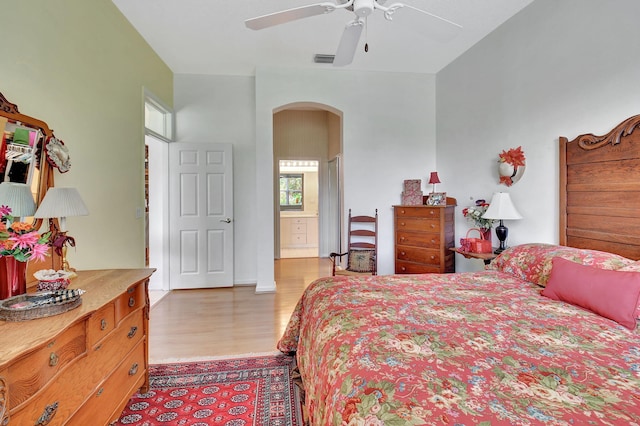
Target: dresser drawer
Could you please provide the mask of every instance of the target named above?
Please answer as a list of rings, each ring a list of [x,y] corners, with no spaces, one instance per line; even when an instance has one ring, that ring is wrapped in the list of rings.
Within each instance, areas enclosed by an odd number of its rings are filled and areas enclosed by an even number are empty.
[[[434,207],[413,207],[401,206],[395,208],[396,218],[408,217],[412,217],[435,218],[439,218],[442,210],[442,208]]]
[[[398,231],[396,234],[396,244],[401,245],[418,247],[431,248],[431,247],[436,248],[440,247],[440,234],[416,233]]]
[[[441,272],[439,265],[428,265],[417,263],[401,261],[395,261],[395,274],[410,274],[433,273],[437,273]]]
[[[145,362],[145,342],[140,342],[107,379],[99,385],[90,397],[76,413],[66,424],[82,426],[107,424],[121,413],[124,406],[133,394],[143,383],[146,371]]]
[[[141,308],[125,318],[107,339],[96,345],[92,352],[99,355],[103,360],[116,360],[120,359],[132,349],[145,335],[143,313]],[[110,363],[110,361],[103,361],[104,366],[96,367],[100,373],[106,373],[116,365]]]
[[[307,237],[306,233],[304,234],[291,234],[290,239],[290,245],[293,246],[302,245],[307,244]]]
[[[441,259],[439,249],[428,249],[406,246],[397,246],[396,255],[396,260],[408,261],[426,264],[432,264],[439,267]]]
[[[306,234],[307,230],[307,225],[305,221],[304,223],[294,224],[292,224],[291,229],[291,233],[302,233]]]
[[[426,218],[404,217],[398,217],[396,220],[396,231],[408,231],[431,232],[440,232],[440,220],[436,218]]]
[[[128,288],[126,292],[121,295],[115,302],[115,320],[116,324],[132,312],[142,307],[147,303],[146,296],[146,282],[141,282]]]
[[[91,316],[88,320],[87,327],[88,341],[89,347],[93,347],[98,342],[106,336],[115,328],[115,308],[114,303],[108,303],[93,314]]]
[[[62,425],[76,410],[83,402],[87,395],[96,385],[87,379],[86,373],[95,367],[87,357],[82,357],[75,362],[71,364],[53,380],[23,404],[13,409],[11,413],[11,420],[10,425],[37,425],[39,419],[48,419],[48,423],[42,422],[48,426]]]
[[[85,322],[81,321],[73,325],[58,336],[50,341],[43,347],[22,358],[9,367],[7,382],[9,390],[9,407],[15,407],[29,398],[42,388],[58,373],[79,357],[86,352]]]

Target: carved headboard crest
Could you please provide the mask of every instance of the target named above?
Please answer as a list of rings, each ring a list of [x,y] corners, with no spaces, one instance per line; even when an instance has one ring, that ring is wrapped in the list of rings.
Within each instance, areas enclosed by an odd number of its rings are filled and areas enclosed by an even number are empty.
[[[597,136],[590,134],[581,135],[573,141],[577,142],[580,147],[586,150],[594,150],[608,144],[615,145],[619,144],[621,137],[631,134],[636,127],[640,126],[640,115],[635,115],[625,120],[604,136]]]

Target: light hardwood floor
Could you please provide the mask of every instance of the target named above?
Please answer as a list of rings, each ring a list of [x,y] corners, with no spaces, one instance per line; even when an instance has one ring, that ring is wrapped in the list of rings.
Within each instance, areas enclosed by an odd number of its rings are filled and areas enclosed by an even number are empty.
[[[251,353],[271,352],[276,351],[276,344],[283,332],[297,302],[306,287],[316,278],[331,275],[331,261],[325,258],[276,259],[275,264],[276,293],[256,294],[254,286],[238,286],[230,288],[172,291],[152,306],[150,313],[149,353],[150,363],[158,363],[176,360],[191,360]]]

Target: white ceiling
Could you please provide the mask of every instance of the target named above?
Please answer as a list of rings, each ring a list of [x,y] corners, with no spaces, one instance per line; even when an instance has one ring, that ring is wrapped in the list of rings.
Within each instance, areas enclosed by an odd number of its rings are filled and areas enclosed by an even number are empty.
[[[256,31],[246,28],[243,21],[250,18],[319,2],[314,0],[112,0],[132,24],[174,73],[199,74],[254,75],[256,67],[261,65],[292,67],[335,68],[329,64],[315,64],[312,59],[315,54],[334,54],[346,23],[356,17],[352,11],[340,10]],[[343,68],[354,70],[431,73],[436,73],[508,19],[534,0],[401,0],[407,4],[453,21],[463,27],[456,37],[446,42],[437,41],[424,35],[429,20],[421,14],[404,9],[397,12],[393,21],[385,20],[381,11],[376,11],[369,18],[353,63]],[[368,53],[363,52],[365,39],[369,47]],[[388,0],[384,5],[388,7],[395,0]]]

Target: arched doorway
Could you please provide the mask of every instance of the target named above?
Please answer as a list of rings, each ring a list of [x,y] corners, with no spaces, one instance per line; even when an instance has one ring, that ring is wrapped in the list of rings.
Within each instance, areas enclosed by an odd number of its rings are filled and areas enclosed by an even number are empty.
[[[274,258],[287,257],[327,257],[330,252],[340,250],[341,214],[342,197],[340,160],[342,149],[342,113],[326,105],[305,102],[285,105],[273,111],[274,209]],[[300,205],[290,206],[286,197],[292,195],[280,185],[288,183],[301,184],[300,190],[306,198]],[[317,164],[317,172],[294,173],[295,168],[283,169],[284,165],[298,165],[300,171],[307,170],[308,164]],[[291,173],[281,173],[282,169]]]

